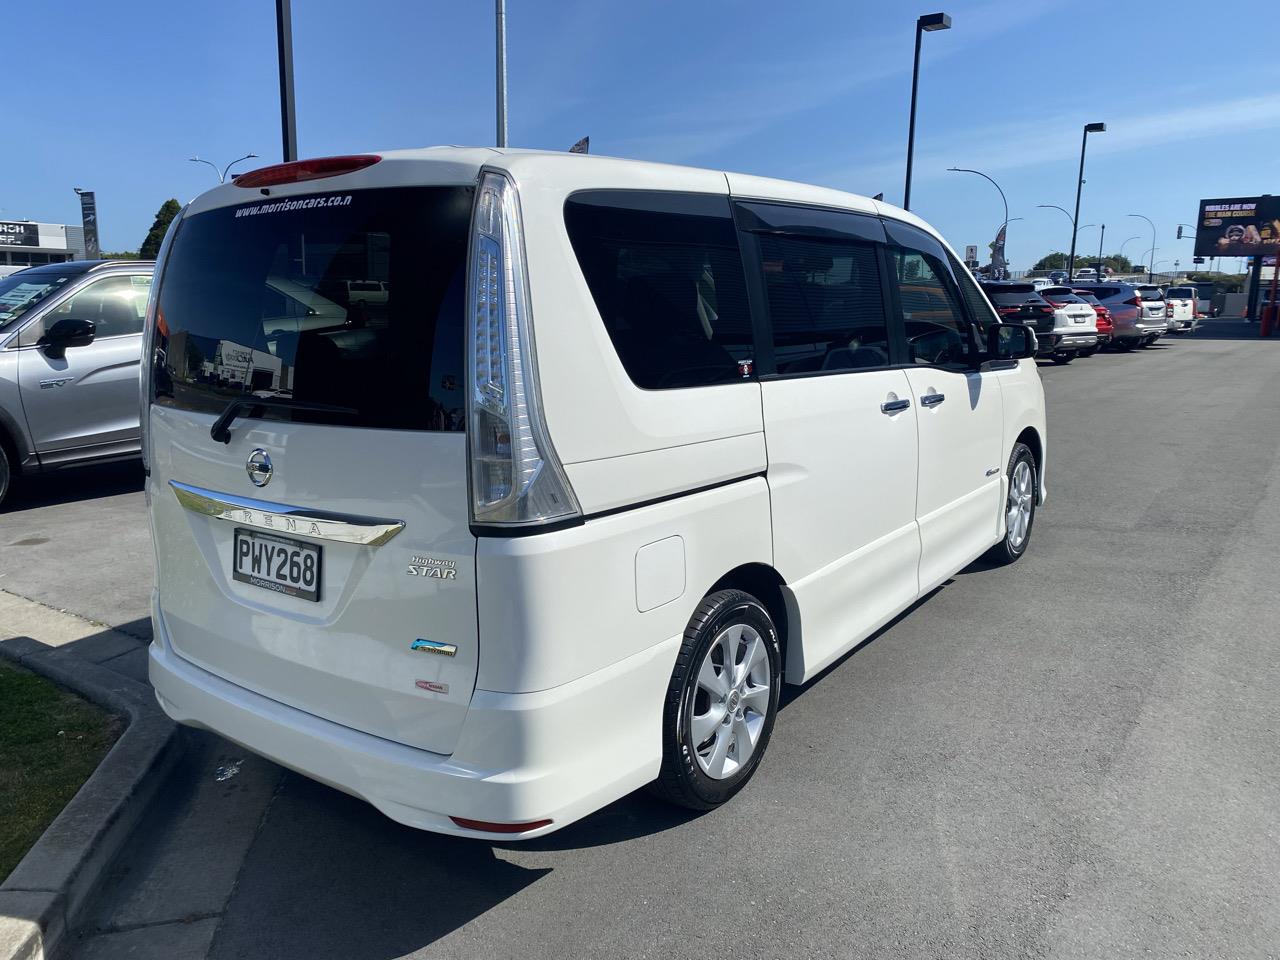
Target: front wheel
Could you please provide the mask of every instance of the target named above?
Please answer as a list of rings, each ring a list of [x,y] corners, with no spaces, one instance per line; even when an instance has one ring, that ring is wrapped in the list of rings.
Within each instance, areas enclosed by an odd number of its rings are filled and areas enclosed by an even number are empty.
[[[4,444],[0,444],[0,506],[3,506],[5,499],[9,492],[12,479],[12,471],[7,453],[3,445]]]
[[[988,551],[986,557],[989,561],[1000,564],[1013,563],[1025,553],[1029,544],[1035,517],[1038,486],[1035,459],[1029,448],[1021,443],[1016,443],[1011,454],[1008,470],[1008,489],[1005,509],[1006,529],[1004,538]]]
[[[709,810],[727,801],[743,787],[757,769],[767,746],[777,713],[781,686],[781,656],[778,634],[767,610],[754,596],[738,590],[721,590],[704,598],[688,625],[669,685],[663,712],[663,759],[659,777],[650,790],[671,803],[697,810]]]

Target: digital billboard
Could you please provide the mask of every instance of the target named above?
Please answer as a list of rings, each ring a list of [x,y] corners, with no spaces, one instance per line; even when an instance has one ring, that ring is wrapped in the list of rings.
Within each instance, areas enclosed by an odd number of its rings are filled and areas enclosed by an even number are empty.
[[[25,246],[38,247],[40,244],[37,224],[28,222],[0,222],[0,246]]]
[[[1201,200],[1194,255],[1207,257],[1234,256],[1253,256],[1273,254],[1280,250],[1280,197],[1275,196],[1211,199]]]

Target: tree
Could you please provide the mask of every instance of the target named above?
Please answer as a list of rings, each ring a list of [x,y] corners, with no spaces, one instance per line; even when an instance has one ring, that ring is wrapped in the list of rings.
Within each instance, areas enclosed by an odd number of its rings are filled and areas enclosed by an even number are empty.
[[[1040,271],[1047,270],[1067,269],[1070,255],[1059,252],[1053,252],[1041,258],[1032,269]],[[1112,254],[1102,257],[1103,265],[1109,267],[1116,273],[1127,273],[1134,272],[1134,266],[1127,257],[1117,254]],[[1081,267],[1092,267],[1097,261],[1096,254],[1077,252],[1075,263],[1077,272]]]
[[[139,257],[146,260],[155,259],[158,255],[160,246],[171,222],[181,212],[181,206],[177,200],[172,198],[165,201],[159,209],[151,227],[139,250]]]

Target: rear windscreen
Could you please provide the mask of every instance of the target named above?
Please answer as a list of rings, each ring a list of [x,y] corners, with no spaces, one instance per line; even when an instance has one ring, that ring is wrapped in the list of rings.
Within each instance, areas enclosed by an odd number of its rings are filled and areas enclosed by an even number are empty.
[[[1196,288],[1182,287],[1180,288],[1169,288],[1165,295],[1170,298],[1191,299],[1197,296]]]
[[[152,383],[156,404],[216,415],[233,399],[254,395],[346,407],[351,412],[318,412],[259,406],[253,416],[350,426],[430,430],[463,430],[465,260],[473,187],[383,189],[264,200],[198,214],[180,222],[160,285]]]
[[[996,306],[1018,306],[1025,303],[1040,304],[1045,302],[1042,297],[1038,295],[1032,287],[1028,285],[1024,288],[1002,288],[987,286],[983,287],[984,291]]]
[[[1164,299],[1164,294],[1159,288],[1153,287],[1144,287],[1142,288],[1137,288],[1137,291],[1143,301],[1156,301]]]

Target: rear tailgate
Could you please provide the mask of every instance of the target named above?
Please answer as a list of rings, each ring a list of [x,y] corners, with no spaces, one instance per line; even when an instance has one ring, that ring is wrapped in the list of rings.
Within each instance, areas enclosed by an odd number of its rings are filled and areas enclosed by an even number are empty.
[[[451,753],[470,701],[478,662],[473,537],[470,531],[464,420],[464,348],[462,308],[472,185],[345,190],[325,182],[313,193],[269,201],[246,189],[245,202],[196,213],[180,223],[160,284],[152,372],[149,491],[156,548],[159,614],[174,652],[204,669],[264,696],[358,730],[438,753]],[[224,442],[210,430],[231,402],[256,399],[263,404],[236,409]],[[352,291],[377,283],[380,296],[360,299]]]

